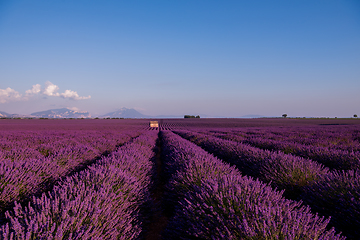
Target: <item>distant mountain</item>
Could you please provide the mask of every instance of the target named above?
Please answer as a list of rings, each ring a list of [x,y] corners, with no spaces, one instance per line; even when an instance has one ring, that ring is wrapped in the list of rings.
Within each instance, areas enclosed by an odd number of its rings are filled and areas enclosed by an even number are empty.
[[[27,114],[28,115],[24,114],[26,115],[22,114],[11,114],[4,112],[0,111],[0,118],[32,118],[32,116]]]
[[[99,117],[108,118],[108,117],[111,118],[155,118],[153,119],[160,118],[184,118],[184,115],[159,115],[153,116],[145,115],[140,113],[134,109],[130,109],[124,107],[116,111],[105,114]],[[214,117],[223,118],[225,117],[219,116],[210,116],[203,114],[204,115],[200,115],[200,117]]]
[[[52,109],[44,111],[36,112],[32,113],[31,115],[11,114],[1,111],[0,112],[0,118],[92,118],[90,113],[86,111],[73,110],[69,108],[61,108],[59,109]],[[103,118],[151,118],[155,119],[166,118],[184,118],[184,115],[159,115],[153,116],[145,115],[141,113],[134,109],[124,107],[120,109],[100,116],[98,117]],[[202,114],[191,114],[194,115],[200,115],[201,118],[227,118],[224,116],[218,116]],[[259,118],[265,116],[257,115],[246,115],[241,118]]]
[[[4,112],[0,111],[0,117],[3,118],[9,118],[14,116],[16,114],[11,114]]]
[[[140,113],[134,109],[131,109],[123,107],[124,108],[119,109],[119,110],[102,115],[101,117],[108,118],[106,117],[115,118],[151,118],[150,116],[144,115]]]
[[[45,111],[37,112],[30,114],[34,117],[39,118],[90,118],[91,116],[89,112],[85,111],[79,111],[73,110],[66,108],[63,108],[59,109],[52,109]]]

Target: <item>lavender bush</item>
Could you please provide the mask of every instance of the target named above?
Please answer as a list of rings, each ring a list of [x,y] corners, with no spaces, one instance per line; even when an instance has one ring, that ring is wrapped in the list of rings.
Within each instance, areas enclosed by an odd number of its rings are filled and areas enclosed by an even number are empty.
[[[301,157],[308,158],[323,164],[328,167],[334,169],[343,170],[360,169],[360,152],[348,151],[336,149],[330,149],[322,147],[318,147],[310,145],[304,145],[296,143],[291,143],[283,141],[260,138],[251,138],[242,142],[258,147],[265,149],[271,150],[282,151],[285,153],[290,153]]]
[[[151,183],[152,162],[150,160],[154,155],[153,149],[157,136],[156,132],[148,132],[132,142],[121,147],[109,156],[102,158],[99,162],[88,169],[65,179],[50,192],[44,194],[39,198],[34,197],[27,207],[16,203],[13,211],[6,212],[6,216],[10,222],[0,228],[0,233],[3,239],[134,239],[140,235],[142,224],[139,209],[149,198],[148,190]]]
[[[359,129],[357,126],[331,126],[326,128],[319,126],[315,127],[291,127],[281,128],[269,127],[258,129],[228,129],[225,131],[222,129],[205,130],[207,129],[196,129],[196,131],[215,136],[224,139],[252,145],[253,146],[273,151],[281,151],[287,154],[291,154],[310,159],[321,163],[330,168],[346,170],[356,169],[360,169],[360,144],[358,135]]]
[[[336,171],[330,171],[313,161],[290,155],[279,152],[271,152],[258,149],[250,146],[216,138],[211,136],[189,132],[182,131],[177,133],[199,144],[206,149],[234,164],[245,173],[270,183],[280,189],[286,189],[285,194],[288,197],[302,200],[317,211],[326,216],[335,216],[331,224],[348,235],[356,239],[360,237],[359,233],[354,231],[360,211],[359,184],[357,179],[349,176],[355,176],[353,170],[345,171],[340,174]],[[336,203],[342,200],[345,195],[347,196],[342,204]],[[351,203],[351,207],[344,203]],[[318,209],[320,205],[324,209]],[[349,220],[351,223],[345,225]],[[332,207],[334,203],[336,208]],[[251,167],[255,168],[253,171]]]
[[[304,202],[311,205],[317,211],[325,215],[331,211],[332,216],[331,223],[340,229],[353,239],[360,239],[360,232],[359,228],[360,224],[360,170],[352,171],[336,171],[331,174],[325,176],[316,182],[306,187],[303,196]]]
[[[298,198],[302,187],[307,185],[311,182],[316,181],[319,177],[328,173],[328,169],[321,165],[311,160],[284,154],[280,152],[272,152],[259,149],[248,145],[221,139],[212,136],[186,131],[175,131],[181,136],[194,142],[208,151],[232,164],[236,165],[238,169],[247,175],[258,178],[266,182],[271,182],[274,187],[286,190],[286,196],[293,198]]]
[[[12,131],[2,133],[4,137],[1,141],[0,156],[0,212],[12,202],[22,200],[22,198],[40,190],[45,182],[52,182],[67,174],[80,165],[85,164],[100,156],[104,152],[114,150],[117,145],[120,145],[128,141],[133,137],[139,135],[139,131],[127,131],[112,134],[104,132],[98,133],[92,131],[86,132],[67,134],[65,132],[57,131],[46,132],[42,134],[30,132],[13,132]]]
[[[301,203],[283,198],[281,192],[274,191],[271,187],[257,180],[242,176],[239,171],[206,152],[202,149],[170,132],[162,132],[164,147],[164,151],[166,155],[166,165],[171,169],[178,169],[171,178],[167,189],[178,201],[174,215],[164,234],[165,239],[192,239],[196,238],[205,239],[345,239],[339,235],[335,235],[334,228],[329,231],[324,230],[329,220],[325,220],[311,213],[309,208],[301,205]]]

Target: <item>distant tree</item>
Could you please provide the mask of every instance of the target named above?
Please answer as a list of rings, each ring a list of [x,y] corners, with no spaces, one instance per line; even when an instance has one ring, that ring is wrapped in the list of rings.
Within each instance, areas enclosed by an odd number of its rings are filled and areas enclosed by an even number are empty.
[[[282,117],[285,118],[287,117],[287,114],[283,114]]]
[[[354,114],[353,117],[356,118],[358,117],[357,114]]]
[[[198,115],[194,118],[200,118],[200,116]]]

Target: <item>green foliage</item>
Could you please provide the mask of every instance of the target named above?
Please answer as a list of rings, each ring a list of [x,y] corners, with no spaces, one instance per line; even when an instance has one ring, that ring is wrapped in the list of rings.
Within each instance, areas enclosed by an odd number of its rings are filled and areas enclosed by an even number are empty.
[[[198,114],[197,116],[191,115],[184,115],[184,118],[200,118],[200,117]]]

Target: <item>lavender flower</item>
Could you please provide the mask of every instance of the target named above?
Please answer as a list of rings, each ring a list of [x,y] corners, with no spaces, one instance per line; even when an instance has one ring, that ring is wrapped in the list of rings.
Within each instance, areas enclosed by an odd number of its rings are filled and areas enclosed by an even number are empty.
[[[239,171],[206,152],[202,149],[172,133],[164,131],[162,134],[166,159],[166,165],[173,173],[166,189],[175,200],[176,205],[173,217],[164,234],[165,239],[179,238],[184,239],[190,239],[196,237],[203,239],[344,239],[344,237],[335,234],[334,228],[328,231],[324,230],[330,219],[325,220],[311,213],[309,207],[301,206],[301,202],[297,202],[283,198],[281,192],[274,191],[270,186],[248,177],[243,177]]]

